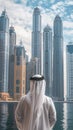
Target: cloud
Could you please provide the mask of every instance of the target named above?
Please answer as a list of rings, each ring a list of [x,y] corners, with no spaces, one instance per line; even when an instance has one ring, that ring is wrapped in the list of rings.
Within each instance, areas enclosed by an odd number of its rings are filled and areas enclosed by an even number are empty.
[[[64,21],[63,24],[64,28],[69,29],[73,29],[73,22],[71,21]]]
[[[71,5],[72,7],[73,3],[73,0],[65,0],[66,5],[70,6]]]
[[[38,5],[41,11],[42,21],[42,31],[43,33],[43,29],[48,23],[50,27],[51,26],[52,30],[53,29],[53,25],[54,19],[56,14],[59,14],[61,17],[63,21],[64,29],[64,40],[67,41],[67,39],[73,40],[72,39],[73,33],[72,29],[73,31],[73,22],[72,24],[73,16],[73,10],[72,8],[73,2],[72,0],[68,0],[56,2],[55,0],[37,0],[39,1],[35,0],[30,0],[32,1],[26,0],[0,0],[0,15],[4,9],[5,8],[6,8],[8,16],[10,21],[10,25],[13,25],[15,28],[17,36],[17,44],[20,42],[18,41],[22,39],[26,48],[26,49],[30,56],[31,50],[30,51],[31,45],[31,38],[32,26],[32,22],[33,8],[37,5]],[[35,4],[32,4],[33,3]]]
[[[19,44],[19,41],[22,39],[24,43],[24,47],[25,46],[27,51],[29,54],[30,56],[30,52],[31,38],[31,34],[30,36],[32,29],[31,31],[32,25],[32,9],[30,7],[26,7],[26,5],[21,4],[17,4],[13,3],[16,1],[12,0],[5,0],[7,1],[3,0],[0,0],[0,15],[4,9],[5,8],[6,8],[7,14],[9,18],[10,24],[11,25],[13,25],[15,29],[17,36],[17,44]],[[23,0],[21,1],[24,2]]]

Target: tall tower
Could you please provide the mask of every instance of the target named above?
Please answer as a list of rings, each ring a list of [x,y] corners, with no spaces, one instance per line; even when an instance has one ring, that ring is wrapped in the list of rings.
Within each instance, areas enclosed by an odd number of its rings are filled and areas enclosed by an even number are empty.
[[[52,53],[53,49],[52,46],[53,48],[52,43],[52,32],[51,28],[47,25],[44,29],[43,36],[43,73],[45,77],[46,83],[46,95],[50,96],[49,95],[51,96],[52,94],[52,70],[53,66],[52,65],[52,59],[53,61],[52,57],[53,59],[53,54]]]
[[[8,88],[10,96],[13,97],[14,89],[14,48],[16,44],[16,35],[15,30],[13,26],[11,26],[9,32],[9,75]]]
[[[64,68],[63,59],[63,27],[61,18],[57,15],[55,18],[54,23],[54,42],[53,40],[54,44],[53,42],[54,46],[53,61],[53,97],[59,100],[63,100],[64,98],[64,73],[63,66]]]
[[[22,96],[25,94],[26,86],[25,88],[26,84],[26,69],[25,54],[25,50],[23,46],[21,44],[20,46],[16,46],[14,52],[14,99],[19,100],[21,97]]]
[[[67,70],[66,68],[67,72],[67,99],[69,100],[73,100],[73,44],[69,45],[67,45],[66,48],[66,64]]]
[[[30,80],[29,82],[30,77],[36,74],[39,74],[39,62],[38,58],[32,58],[34,59],[30,59],[32,60],[26,64],[26,84],[27,88],[26,86],[26,91],[27,93],[30,88]]]
[[[40,11],[38,7],[37,6],[34,10],[33,15],[33,25],[32,38],[32,58],[36,58],[35,57],[39,59],[40,65],[40,74],[42,69],[42,68],[41,64],[42,66],[41,59],[41,49],[42,51],[41,46],[41,18]]]
[[[6,10],[4,10],[1,15],[0,18],[0,92],[3,96],[4,94],[4,98],[6,94],[7,97],[8,89],[8,69],[9,65],[8,67],[9,61],[9,19],[7,15]]]

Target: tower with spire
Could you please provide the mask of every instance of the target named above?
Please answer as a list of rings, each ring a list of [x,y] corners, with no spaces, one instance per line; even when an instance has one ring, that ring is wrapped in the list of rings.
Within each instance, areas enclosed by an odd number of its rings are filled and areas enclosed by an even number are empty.
[[[32,60],[34,58],[38,58],[38,59],[40,63],[40,72],[38,73],[41,73],[42,64],[41,61],[41,49],[42,51],[41,46],[41,17],[40,10],[37,6],[35,9],[34,7],[33,18],[33,25],[32,38]]]
[[[5,10],[3,11],[2,12],[2,13],[0,17],[0,93],[2,96],[3,94],[5,98],[6,97],[8,92],[8,69],[9,65],[8,67],[9,61],[9,19],[7,15],[6,10]]]

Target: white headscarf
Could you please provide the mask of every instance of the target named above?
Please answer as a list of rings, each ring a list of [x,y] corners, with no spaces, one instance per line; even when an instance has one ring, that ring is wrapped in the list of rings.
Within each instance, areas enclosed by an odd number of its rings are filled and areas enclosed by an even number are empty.
[[[30,90],[31,102],[32,116],[31,117],[33,118],[31,123],[31,126],[33,121],[34,126],[33,124],[34,129],[33,127],[34,130],[35,126],[35,125],[38,120],[38,119],[40,115],[40,110],[41,110],[44,99],[45,91],[46,83],[44,79],[44,77],[43,79],[41,75],[34,75],[30,81]]]

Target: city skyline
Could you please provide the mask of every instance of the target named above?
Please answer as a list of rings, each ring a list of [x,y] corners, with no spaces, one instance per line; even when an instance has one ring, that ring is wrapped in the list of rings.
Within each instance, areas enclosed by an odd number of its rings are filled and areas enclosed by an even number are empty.
[[[64,27],[64,41],[66,44],[70,41],[73,41],[73,36],[72,38],[73,32],[73,21],[72,23],[73,13],[72,15],[73,10],[72,8],[73,2],[72,0],[68,1],[70,0],[60,0],[62,1],[55,0],[57,1],[53,0],[49,0],[51,1],[45,0],[45,1],[43,0],[41,1],[37,0],[39,1],[34,0],[36,1],[30,0],[32,1],[26,0],[7,0],[3,2],[3,0],[1,0],[0,3],[0,14],[5,7],[7,12],[7,13],[10,20],[10,24],[12,24],[15,28],[17,35],[17,44],[20,42],[18,42],[21,38],[24,42],[24,44],[27,51],[30,57],[31,49],[30,50],[31,45],[31,40],[32,24],[32,16],[33,8],[37,6],[40,8],[42,17],[42,31],[43,29],[47,23],[48,24],[53,28],[53,22],[56,15],[59,14],[62,19]]]
[[[61,55],[63,55],[63,49],[61,49],[65,46],[63,46],[64,44],[65,43],[61,44],[63,39],[63,33],[62,20],[60,16],[58,15],[57,14],[54,20],[54,24],[53,27],[54,27],[52,31],[54,34],[54,41],[56,38],[56,42],[55,40],[56,44],[59,43],[60,43],[60,47],[56,46],[55,50],[56,49],[59,49],[56,51],[60,51],[55,55],[60,58],[61,58],[62,61],[64,59],[62,58],[64,57],[60,56],[60,52],[61,50]],[[32,32],[37,32],[37,36],[39,31],[40,33],[41,31],[41,21],[40,23],[41,19],[40,15],[41,17],[40,13],[38,13],[40,10],[40,9],[36,7],[37,8],[33,8],[36,9],[38,11],[37,13],[34,9],[32,14],[33,16],[33,13],[36,14],[36,18],[34,15],[32,22],[33,20],[32,24],[33,28]],[[59,68],[57,67],[60,71],[60,67],[61,68],[61,72],[60,75],[63,71],[62,70],[61,64],[63,65],[65,65],[61,63],[63,62],[60,61],[60,63],[58,59],[59,64],[60,64]],[[7,11],[4,9],[2,12],[2,17],[4,14],[7,18]],[[7,25],[5,22],[3,29],[5,29],[6,24]],[[34,58],[37,57],[39,58],[36,54],[36,56],[34,54]],[[38,44],[37,43],[35,42],[36,40],[34,41],[32,42],[34,43]],[[63,73],[62,77],[63,80],[64,78],[63,79],[64,74]],[[59,79],[61,79],[61,77],[58,76]],[[57,74],[53,72],[56,76]],[[38,23],[39,24],[34,24],[34,23]],[[40,46],[38,45],[37,49],[38,48]],[[38,54],[38,50],[37,50],[37,54]],[[57,62],[55,58],[54,58],[56,62]],[[53,85],[53,86],[57,86],[57,85]],[[58,79],[56,82],[57,84]],[[1,28],[2,28],[2,27],[0,24]],[[13,27],[12,24],[11,27]],[[60,83],[62,83],[61,80]],[[61,91],[62,93],[64,92],[62,91]],[[36,39],[36,34],[35,37]],[[42,46],[41,44],[40,47]],[[35,11],[35,13],[33,12]],[[37,25],[37,29],[36,27]],[[59,53],[59,57],[58,55]],[[56,70],[55,68],[54,70]],[[38,41],[38,38],[37,40]],[[36,51],[36,48],[35,49]],[[43,65],[43,62],[42,63]],[[59,83],[58,85],[59,86]],[[63,85],[62,86],[63,88]]]

